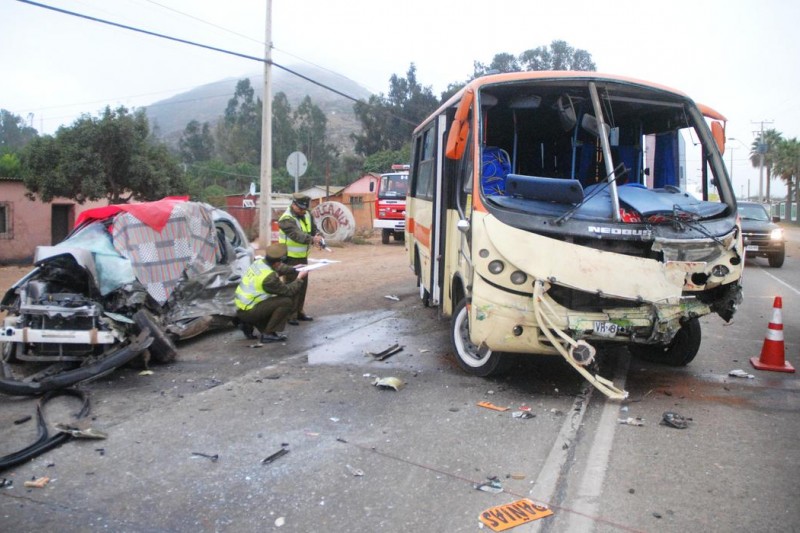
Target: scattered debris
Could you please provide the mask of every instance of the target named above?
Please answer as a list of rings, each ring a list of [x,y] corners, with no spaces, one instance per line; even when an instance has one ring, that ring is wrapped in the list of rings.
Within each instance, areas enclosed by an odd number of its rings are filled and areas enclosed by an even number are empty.
[[[403,350],[404,346],[397,344],[395,344],[380,352],[365,352],[374,358],[375,360],[382,361],[395,354]]]
[[[405,386],[404,382],[398,378],[394,377],[390,377],[382,378],[376,377],[373,383],[373,385],[381,389],[386,389],[391,388],[398,392],[401,389]]]
[[[211,455],[200,452],[192,452],[192,456],[202,457],[210,459],[213,462],[217,462],[219,458],[219,454],[215,454]]]
[[[258,342],[253,344],[252,344],[247,347],[251,348],[259,348],[264,346],[262,343]]]
[[[482,524],[487,526],[493,531],[497,532],[502,531],[552,515],[553,511],[544,506],[538,505],[529,499],[525,498],[514,502],[493,507],[481,513],[479,519]]]
[[[692,420],[691,418],[687,418],[683,416],[673,412],[665,412],[662,416],[662,420],[661,424],[665,425],[679,429],[684,429],[688,427],[688,421]]]
[[[29,488],[44,488],[49,482],[51,478],[44,476],[24,483],[24,487]]]
[[[508,477],[515,480],[523,480],[527,477],[526,476],[525,474],[517,473],[510,473]]]
[[[337,417],[330,417],[329,420],[335,423],[339,422],[341,420]]]
[[[280,527],[284,525],[285,523],[285,518],[283,517],[278,517],[275,521],[274,523],[276,527]]]
[[[262,464],[269,464],[273,462],[284,455],[289,454],[289,449],[283,447],[283,448],[262,460]]]
[[[57,431],[70,434],[72,437],[86,439],[107,439],[107,433],[88,427],[83,428],[75,425],[62,423],[57,423],[53,425]]]
[[[477,406],[492,410],[498,411],[502,412],[507,411],[510,409],[507,407],[501,407],[487,401],[481,401],[476,404]]]
[[[516,411],[512,413],[512,417],[514,418],[523,419],[530,419],[535,418],[536,414],[529,412],[531,411]]]
[[[639,417],[630,417],[626,418],[622,418],[618,419],[619,424],[634,426],[644,426],[644,419]]]
[[[756,377],[752,374],[750,374],[741,369],[734,369],[736,370],[732,370],[727,374],[730,376],[740,378],[753,379]]]
[[[400,299],[398,296],[394,295],[385,295],[384,298],[395,301],[400,301]]]
[[[363,470],[353,467],[347,463],[346,467],[352,476],[359,477],[365,476]]]
[[[480,483],[475,485],[474,488],[477,490],[488,492],[496,494],[503,492],[503,488],[501,483],[499,479],[495,476],[490,476],[486,482]]]
[[[140,371],[138,375],[141,376],[147,376],[154,375],[154,373],[152,370],[146,369],[148,370],[144,370]]]
[[[14,425],[19,425],[29,421],[32,419],[32,415],[26,415],[19,419],[13,421]]]
[[[11,479],[3,478],[1,479],[0,480],[0,488],[9,488],[13,487],[13,480]]]

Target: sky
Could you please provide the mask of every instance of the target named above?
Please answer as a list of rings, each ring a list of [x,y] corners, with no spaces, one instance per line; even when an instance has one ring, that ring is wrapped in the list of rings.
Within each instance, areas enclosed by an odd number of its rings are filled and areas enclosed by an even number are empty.
[[[488,64],[497,52],[515,54],[560,40],[590,53],[599,71],[639,78],[676,88],[727,116],[728,150],[723,158],[730,167],[737,195],[758,194],[759,170],[749,163],[749,149],[759,130],[773,128],[788,138],[800,136],[800,66],[800,3],[795,0],[674,0],[670,2],[571,0],[545,2],[534,0],[501,0],[478,2],[471,0],[346,0],[272,0],[271,22],[274,63],[289,66],[308,62],[349,78],[376,93],[386,93],[392,74],[404,75],[412,62],[417,67],[417,80],[439,95],[449,83],[469,79],[475,60]],[[69,125],[82,113],[97,114],[106,106],[140,107],[224,78],[239,78],[264,71],[261,62],[163,39],[57,12],[15,0],[0,0],[0,108],[22,117],[41,133],[53,134],[60,125]],[[267,0],[39,0],[41,4],[257,58],[265,55]],[[773,191],[786,191],[776,180]]]

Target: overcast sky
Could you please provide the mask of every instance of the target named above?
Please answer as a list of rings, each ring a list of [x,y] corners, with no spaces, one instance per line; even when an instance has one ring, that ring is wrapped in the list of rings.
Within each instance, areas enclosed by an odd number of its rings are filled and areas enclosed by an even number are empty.
[[[419,82],[432,88],[437,96],[451,82],[469,78],[474,60],[487,63],[500,51],[515,54],[559,39],[591,53],[599,71],[641,78],[677,88],[728,117],[729,148],[724,161],[732,165],[736,193],[758,192],[758,169],[753,169],[746,155],[759,128],[774,128],[788,138],[800,136],[800,52],[800,3],[795,0],[674,0],[667,3],[642,0],[584,1],[497,0],[490,2],[443,0],[346,0],[272,0],[273,60],[286,66],[308,61],[350,78],[376,93],[386,92],[391,74],[405,75],[410,63],[415,63]],[[52,11],[15,0],[0,0],[0,49],[2,53],[0,107],[22,117],[42,133],[52,133],[61,125],[70,125],[80,113],[96,114],[107,105],[143,106],[209,82],[261,72],[263,68],[259,62],[178,43]],[[264,57],[266,0],[39,0],[42,4],[255,57]]]

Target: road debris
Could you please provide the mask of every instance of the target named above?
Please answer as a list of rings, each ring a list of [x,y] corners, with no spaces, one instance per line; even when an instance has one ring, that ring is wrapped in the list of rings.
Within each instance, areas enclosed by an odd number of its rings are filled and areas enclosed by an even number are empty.
[[[148,370],[143,370],[138,373],[139,376],[147,376],[154,375],[154,373],[152,370],[146,369]]]
[[[497,494],[503,492],[503,488],[501,483],[499,479],[495,476],[491,476],[485,482],[474,485],[474,489],[482,491]]]
[[[480,522],[496,532],[504,531],[545,517],[553,515],[553,511],[544,506],[538,505],[529,499],[525,498],[514,502],[493,507],[481,513],[479,517]]]
[[[395,301],[400,301],[400,299],[398,296],[394,295],[385,295],[384,298]]]
[[[371,352],[367,351],[366,353],[371,356],[378,361],[382,361],[395,354],[403,350],[404,346],[397,344],[395,344],[380,352]]]
[[[200,452],[192,452],[192,456],[201,457],[207,458],[211,460],[211,462],[217,462],[219,458],[219,454],[214,454],[212,455]]]
[[[625,418],[621,418],[617,420],[620,424],[634,426],[644,426],[644,419],[639,417],[629,417]]]
[[[390,377],[382,378],[377,377],[372,384],[380,389],[386,389],[390,388],[398,391],[405,386],[404,382],[398,378],[394,377]]]
[[[29,421],[33,418],[32,417],[31,415],[27,415],[13,421],[14,425],[19,425]]]
[[[498,406],[490,402],[486,401],[481,401],[476,404],[477,406],[496,411],[498,411],[502,412],[510,410],[510,409],[511,408]]]
[[[3,478],[1,479],[0,480],[0,488],[12,488],[13,486],[13,480],[11,479]]]
[[[90,427],[80,427],[76,425],[63,423],[55,423],[54,427],[57,431],[70,434],[72,437],[86,439],[106,439],[108,434]]]
[[[756,377],[752,374],[750,374],[741,369],[734,369],[736,370],[732,370],[727,374],[730,376],[740,378],[750,379],[754,379]]]
[[[530,419],[535,418],[535,414],[529,411],[516,411],[512,412],[512,418],[525,419]]]
[[[691,418],[687,418],[679,414],[672,412],[665,412],[662,416],[661,424],[664,425],[679,429],[684,429],[688,427],[688,421],[692,420]]]
[[[50,478],[45,476],[29,481],[25,481],[24,487],[29,488],[43,488],[50,482]]]
[[[269,464],[273,462],[284,455],[289,454],[289,449],[283,447],[278,451],[267,457],[260,462],[263,464]]]
[[[360,477],[364,476],[364,471],[360,469],[351,466],[351,465],[347,464],[346,467],[350,474],[354,476],[355,477]]]

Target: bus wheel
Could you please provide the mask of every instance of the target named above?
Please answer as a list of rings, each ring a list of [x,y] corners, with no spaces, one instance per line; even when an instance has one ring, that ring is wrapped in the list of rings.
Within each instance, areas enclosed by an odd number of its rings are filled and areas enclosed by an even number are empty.
[[[486,347],[478,346],[472,343],[469,337],[469,320],[466,299],[462,299],[457,306],[452,316],[451,329],[451,340],[459,366],[468,373],[481,377],[485,377],[497,374],[503,371],[506,365],[503,364],[507,358],[501,352],[494,352]]]
[[[699,349],[701,341],[701,327],[698,318],[692,318],[683,324],[681,328],[669,344],[641,345],[637,344],[629,345],[629,350],[631,354],[638,358],[652,362],[673,366],[686,366],[694,359]]]
[[[388,229],[383,229],[382,232],[382,244],[389,244],[392,231]]]

